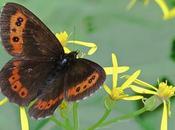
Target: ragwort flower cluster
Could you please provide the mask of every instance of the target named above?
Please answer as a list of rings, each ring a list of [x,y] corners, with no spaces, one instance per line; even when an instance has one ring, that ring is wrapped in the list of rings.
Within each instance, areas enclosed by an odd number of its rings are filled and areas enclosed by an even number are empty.
[[[150,84],[140,80],[138,78],[142,70],[138,70],[133,73],[134,74],[121,76],[121,77],[126,79],[126,81],[120,85],[118,83],[119,78],[120,80],[119,74],[123,73],[129,70],[131,68],[127,66],[118,66],[118,62],[117,57],[113,52],[112,55],[112,66],[104,67],[104,69],[106,73],[106,75],[112,75],[112,87],[109,87],[106,82],[105,84],[104,82],[103,87],[106,92],[108,96],[105,100],[105,111],[103,116],[96,122],[90,126],[87,130],[94,130],[101,127],[115,123],[118,121],[130,118],[132,118],[141,114],[145,112],[146,111],[152,111],[162,104],[164,105],[163,110],[162,119],[161,123],[160,130],[167,130],[168,128],[168,118],[171,114],[170,109],[170,99],[173,95],[174,97],[175,87],[167,85],[167,82],[163,82],[159,83],[158,87],[156,87]],[[69,111],[69,106],[67,102],[63,100],[63,102],[59,107],[60,114],[61,116],[64,120],[64,122],[63,122],[59,120],[54,116],[53,116],[49,119],[54,122],[59,126],[60,126],[67,130],[78,130],[79,128],[78,109],[78,103],[73,103],[72,112],[73,110],[73,127],[72,125],[68,115]],[[143,108],[135,112],[124,115],[120,117],[112,118],[114,119],[107,120],[107,118],[110,114],[112,110],[112,105],[119,100],[126,100],[130,101],[135,100],[139,100],[143,102],[144,106]],[[59,40],[63,46],[66,53],[68,53],[71,51],[67,46],[68,42],[70,44],[74,44],[84,46],[89,48],[89,49],[87,53],[89,55],[95,54],[94,53],[97,49],[97,45],[94,43],[84,42],[76,40],[69,40],[69,35],[65,32],[60,32],[62,33],[57,33],[56,36]],[[25,111],[25,108],[21,106],[20,108],[21,130],[29,130],[29,125],[27,115]],[[8,102],[8,101],[7,97],[0,102],[0,105],[3,105]],[[133,91],[137,94],[136,95],[130,94],[126,92],[127,88]],[[142,94],[147,94],[152,95],[148,98],[145,98]],[[149,0],[145,0],[146,3]]]
[[[166,0],[153,0],[160,8],[162,11],[163,15],[163,19],[166,20],[171,19],[175,17],[175,7],[171,8],[172,9],[169,8],[167,3]],[[130,2],[127,7],[127,9],[131,9],[136,3],[138,0],[130,0]],[[144,4],[145,5],[149,5],[147,4],[151,1],[149,0],[142,0]]]

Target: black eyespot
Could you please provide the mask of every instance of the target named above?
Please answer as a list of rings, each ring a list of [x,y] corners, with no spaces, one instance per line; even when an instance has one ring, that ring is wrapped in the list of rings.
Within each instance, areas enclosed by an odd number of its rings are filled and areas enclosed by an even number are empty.
[[[83,89],[85,89],[87,86],[88,85],[84,85]]]
[[[24,96],[25,92],[22,92],[21,95]]]
[[[39,108],[42,109],[43,107],[43,105],[40,105]]]
[[[11,31],[16,32],[16,29],[14,28],[11,29],[13,30]]]
[[[23,22],[23,18],[22,17],[18,17],[17,21],[19,22]]]
[[[80,87],[77,87],[76,90],[76,92],[79,92],[80,91]]]
[[[95,79],[95,75],[93,75],[91,79]]]
[[[19,38],[15,36],[14,38],[13,36],[13,40],[14,42],[18,42],[19,40]]]
[[[21,22],[17,21],[16,24],[17,26],[21,26]]]
[[[90,83],[92,82],[92,79],[91,79],[87,82]]]
[[[18,87],[15,85],[14,88],[15,89]]]

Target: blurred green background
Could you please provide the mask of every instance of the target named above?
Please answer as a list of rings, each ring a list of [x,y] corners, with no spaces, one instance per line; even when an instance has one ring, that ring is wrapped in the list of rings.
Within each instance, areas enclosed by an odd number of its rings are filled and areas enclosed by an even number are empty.
[[[158,78],[164,77],[168,77],[171,81],[175,81],[175,63],[170,56],[171,54],[172,42],[175,37],[175,20],[164,21],[162,18],[162,13],[159,7],[155,3],[154,1],[151,1],[148,6],[143,6],[143,1],[139,1],[134,8],[128,11],[125,9],[130,0],[53,0],[4,0],[0,0],[1,9],[6,2],[14,2],[22,4],[30,10],[40,18],[54,33],[62,31],[67,31],[68,33],[72,33],[71,39],[93,42],[97,44],[98,48],[97,52],[92,56],[86,56],[86,58],[93,60],[103,66],[111,66],[111,53],[113,52],[117,54],[119,62],[119,65],[128,65],[131,69],[127,72],[130,74],[138,69],[142,69],[141,79],[150,83],[155,84]],[[86,100],[80,101],[79,109],[80,123],[80,130],[83,130],[98,120],[102,116],[104,109],[104,97],[107,95],[102,88],[97,93]],[[100,128],[100,130],[124,130],[129,128],[131,130],[158,130],[160,126],[162,111],[162,107],[153,112],[146,113],[142,116],[132,119],[118,122],[104,128]],[[19,130],[20,128],[19,111],[17,105],[8,103],[0,108],[0,130],[6,130],[10,129],[15,130]],[[111,116],[114,117],[134,111],[140,108],[142,105],[134,101],[117,101]],[[3,66],[10,58],[1,45],[0,48],[0,66],[2,69]],[[171,108],[172,111],[172,115],[169,121],[169,130],[174,130],[175,112],[175,103],[173,100]],[[61,128],[56,127],[54,123],[50,122],[43,127],[42,130],[61,130]],[[46,120],[37,121],[30,119],[30,126],[31,130],[39,130],[37,125]],[[82,47],[74,45],[70,47],[74,50],[87,51]],[[107,80],[107,84],[111,86],[111,76],[108,76]],[[0,98],[3,98],[2,94]]]

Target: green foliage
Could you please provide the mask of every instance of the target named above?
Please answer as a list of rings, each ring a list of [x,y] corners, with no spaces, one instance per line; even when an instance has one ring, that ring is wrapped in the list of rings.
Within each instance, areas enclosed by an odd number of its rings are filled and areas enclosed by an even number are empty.
[[[129,1],[103,0],[63,0],[65,1],[57,0],[11,0],[2,0],[0,2],[1,8],[5,2],[12,1],[22,4],[28,8],[34,13],[54,32],[67,31],[72,32],[75,39],[97,42],[98,50],[93,56],[88,58],[93,60],[104,66],[109,65],[111,53],[114,52],[119,56],[120,64],[124,65],[128,65],[135,69],[141,69],[143,73],[142,74],[141,79],[154,83],[156,78],[166,75],[169,80],[174,80],[174,65],[169,58],[170,49],[172,46],[171,56],[175,61],[175,41],[171,44],[171,39],[174,39],[175,29],[174,30],[175,25],[174,20],[170,21],[163,21],[159,7],[158,9],[153,3],[146,7],[141,6],[137,6],[133,9],[129,11],[126,11],[126,7]],[[120,121],[123,119],[136,116],[132,113],[138,110],[137,103],[135,102],[120,102],[108,103],[108,109],[104,107],[104,99],[106,96],[102,88],[93,96],[85,100],[79,102],[78,106],[74,106],[74,118],[70,117],[71,128],[76,129],[79,125],[79,130],[84,130],[85,128],[89,128],[97,123],[105,121],[105,117],[111,114],[108,119],[115,119],[112,121],[119,121],[121,122],[109,125],[110,130],[121,129],[131,129],[138,130],[159,129],[160,125],[160,120],[162,113],[162,109],[158,109],[157,111],[149,112],[145,113],[144,116],[139,116],[135,119],[130,119],[130,121]],[[16,104],[9,104],[2,107],[0,111],[1,114],[0,119],[0,129],[5,130],[9,129],[18,130],[20,129],[19,115]],[[62,130],[60,122],[66,120],[68,125],[69,123],[68,119],[63,119],[57,112],[54,117],[50,119],[45,119],[38,121],[30,120],[30,126],[31,130],[55,130],[59,129]],[[0,62],[1,68],[11,58],[5,51],[1,45],[0,50],[1,61]],[[175,115],[170,118],[169,129],[174,129],[174,125]],[[77,124],[77,110],[79,115],[79,124]],[[174,6],[174,0],[171,0],[171,5]],[[171,108],[175,107],[174,100]],[[143,113],[142,108],[140,112],[139,110],[139,114]],[[107,82],[111,83],[111,81],[107,78]],[[109,107],[112,103],[112,111]],[[121,116],[129,113],[129,116]],[[75,50],[80,49],[73,46]],[[72,114],[71,111],[68,115]],[[140,104],[138,108],[141,108]]]

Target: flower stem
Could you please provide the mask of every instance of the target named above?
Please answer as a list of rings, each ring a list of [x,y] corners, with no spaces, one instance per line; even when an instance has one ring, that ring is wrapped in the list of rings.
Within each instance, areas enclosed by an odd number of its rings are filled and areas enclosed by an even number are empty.
[[[64,122],[65,120],[65,125],[67,128],[67,130],[72,130],[73,128],[69,119],[70,118],[65,118]]]
[[[58,126],[59,126],[67,130],[69,130],[69,127],[58,120],[57,121],[56,117],[53,116],[49,119],[52,121]]]
[[[78,112],[78,104],[79,103],[75,102],[73,104],[73,113],[74,125],[74,129],[77,130],[78,130],[79,125]]]
[[[114,118],[106,122],[101,124],[100,127],[103,127],[109,125],[109,124],[118,122],[118,121],[127,119],[132,118],[141,114],[145,112],[146,110],[146,108],[144,107],[136,111],[122,116]]]
[[[49,118],[44,120],[43,121],[38,123],[38,125],[33,129],[36,130],[42,130],[44,126],[48,123],[49,123],[50,119]]]
[[[62,107],[64,108],[60,108],[60,116],[61,116],[64,122],[64,125],[66,126],[67,130],[73,130],[73,127],[70,120],[70,122],[69,109],[68,106],[65,104],[66,102],[64,102],[62,105],[63,105]],[[65,106],[64,106],[65,105]]]
[[[86,130],[94,130],[102,124],[106,119],[111,112],[111,109],[106,109],[105,112],[101,118],[93,125]]]

